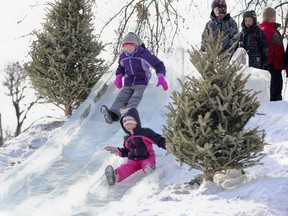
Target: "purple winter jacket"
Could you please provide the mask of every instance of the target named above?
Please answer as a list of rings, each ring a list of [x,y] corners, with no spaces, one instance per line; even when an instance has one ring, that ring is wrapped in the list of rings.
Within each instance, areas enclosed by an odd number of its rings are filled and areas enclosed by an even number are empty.
[[[116,71],[116,76],[121,74],[124,78],[124,86],[147,85],[148,85],[149,81],[151,77],[151,73],[150,68],[156,69],[156,74],[162,76],[166,76],[166,70],[163,62],[160,60],[147,49],[145,48],[144,44],[140,45],[132,54],[128,54],[124,52],[120,54],[118,62],[118,67]]]

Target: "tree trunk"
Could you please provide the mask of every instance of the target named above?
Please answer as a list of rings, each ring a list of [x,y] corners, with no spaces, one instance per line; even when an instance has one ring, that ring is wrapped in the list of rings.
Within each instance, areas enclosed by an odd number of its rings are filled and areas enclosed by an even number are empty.
[[[21,132],[22,123],[18,122],[16,127],[15,136],[16,138]]]
[[[65,111],[65,116],[69,116],[72,115],[72,108],[70,104],[65,103],[64,108],[65,108],[64,113]]]
[[[213,178],[215,173],[213,172],[204,172],[203,177],[206,181],[210,181],[213,182]]]

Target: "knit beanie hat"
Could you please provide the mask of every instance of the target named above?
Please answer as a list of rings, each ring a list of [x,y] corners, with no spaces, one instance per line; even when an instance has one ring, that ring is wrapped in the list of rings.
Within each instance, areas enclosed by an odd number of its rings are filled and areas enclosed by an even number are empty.
[[[130,32],[125,36],[124,37],[122,41],[122,48],[125,45],[131,44],[136,46],[140,46],[142,45],[142,41],[137,34],[133,33],[134,32]]]
[[[212,4],[211,5],[212,10],[217,7],[219,9],[219,13],[222,14],[224,14],[224,16],[227,12],[227,8],[226,1],[224,0],[213,0]]]
[[[249,11],[245,11],[243,14],[243,20],[247,17],[253,18],[254,22],[258,21],[257,20],[257,17],[255,11],[253,10]]]
[[[128,124],[130,123],[137,124],[137,121],[131,116],[126,116],[124,117],[123,118],[123,125],[124,127]]]

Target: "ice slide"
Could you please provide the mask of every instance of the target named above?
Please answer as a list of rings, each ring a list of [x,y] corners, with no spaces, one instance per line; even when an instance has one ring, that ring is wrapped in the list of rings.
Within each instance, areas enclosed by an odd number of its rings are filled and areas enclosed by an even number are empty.
[[[104,175],[104,170],[107,164],[111,164],[117,166],[124,160],[109,154],[103,150],[103,146],[108,144],[118,146],[122,145],[124,133],[119,123],[114,123],[108,126],[100,113],[100,106],[105,103],[109,108],[119,91],[113,86],[115,66],[111,71],[103,76],[100,81],[96,84],[86,101],[82,104],[62,127],[56,136],[50,138],[45,144],[23,163],[3,175],[0,181],[0,216],[3,211],[9,215],[25,215],[25,211],[29,215],[50,215],[57,212],[61,215],[69,215],[73,212],[77,212],[84,209],[92,208],[94,213],[96,207],[102,207],[109,201],[120,199],[130,187],[127,185],[122,188],[118,187],[118,193],[108,196],[109,190]],[[169,87],[168,91],[164,92],[161,86],[156,89],[157,77],[154,72],[150,83],[138,108],[143,126],[149,126],[154,125],[153,129],[161,134],[162,125],[165,121],[166,105],[170,99],[170,92],[180,87],[177,78],[183,79],[184,75],[184,50],[180,48],[167,53],[162,59],[165,63],[167,70],[167,79],[169,83]],[[132,178],[130,183],[134,184],[142,178],[136,177]],[[103,91],[104,85],[107,89],[103,96],[99,97]]]
[[[119,90],[113,86],[115,68],[112,67],[111,72],[105,74],[96,85],[87,99],[61,128],[56,136],[50,138],[45,144],[23,163],[3,175],[0,180],[0,215],[19,215],[23,216],[40,215],[102,215],[107,215],[117,205],[114,201],[130,199],[129,194],[135,193],[139,196],[148,194],[151,187],[160,187],[163,177],[173,180],[174,173],[167,172],[167,163],[170,167],[179,165],[172,156],[165,157],[165,152],[161,149],[155,148],[157,156],[157,169],[152,175],[142,178],[145,174],[139,172],[119,184],[112,187],[108,186],[104,174],[104,169],[109,164],[116,166],[122,163],[124,159],[109,154],[102,149],[105,144],[121,146],[124,134],[118,122],[108,126],[99,112],[101,104],[111,105]],[[180,87],[177,78],[185,80],[185,76],[196,72],[182,48],[172,50],[163,57],[167,70],[167,79],[169,83],[169,90],[165,93],[161,87],[156,88],[156,77],[154,73],[152,79],[138,108],[143,126],[148,126],[160,133],[165,120],[166,105],[170,100],[170,93]],[[103,86],[108,87],[103,96],[99,98]]]

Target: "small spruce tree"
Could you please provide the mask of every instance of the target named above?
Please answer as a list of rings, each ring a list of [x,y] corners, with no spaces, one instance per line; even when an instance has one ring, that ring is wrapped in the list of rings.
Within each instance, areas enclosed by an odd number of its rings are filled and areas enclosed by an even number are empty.
[[[163,132],[165,136],[168,147],[170,147],[177,160],[203,172],[203,174],[192,180],[191,183],[200,182],[203,180],[213,181],[213,176],[218,172],[224,172],[229,169],[241,169],[258,164],[260,160],[265,155],[261,152],[265,144],[264,139],[264,131],[260,131],[256,128],[252,129],[244,128],[251,117],[255,115],[260,104],[256,97],[257,93],[246,89],[245,85],[249,77],[245,77],[241,72],[241,66],[234,64],[229,64],[229,59],[226,54],[232,50],[228,50],[221,55],[219,54],[221,49],[221,37],[216,41],[206,44],[207,52],[201,52],[192,46],[192,51],[189,51],[191,61],[201,75],[201,79],[190,78],[185,82],[180,81],[182,88],[180,92],[174,91],[171,97],[172,101],[167,106],[168,110],[167,117],[167,125],[163,127]],[[214,41],[211,37],[208,41]]]
[[[30,77],[35,88],[44,97],[64,110],[66,116],[71,115],[73,110],[77,108],[81,102],[85,100],[93,87],[101,77],[107,68],[104,64],[104,60],[97,57],[103,49],[104,46],[99,42],[96,41],[96,37],[92,34],[94,30],[93,25],[92,0],[60,0],[50,4],[51,8],[48,11],[46,22],[43,25],[43,31],[39,32],[34,32],[38,38],[32,44],[30,54],[32,61],[25,64],[25,69]]]

